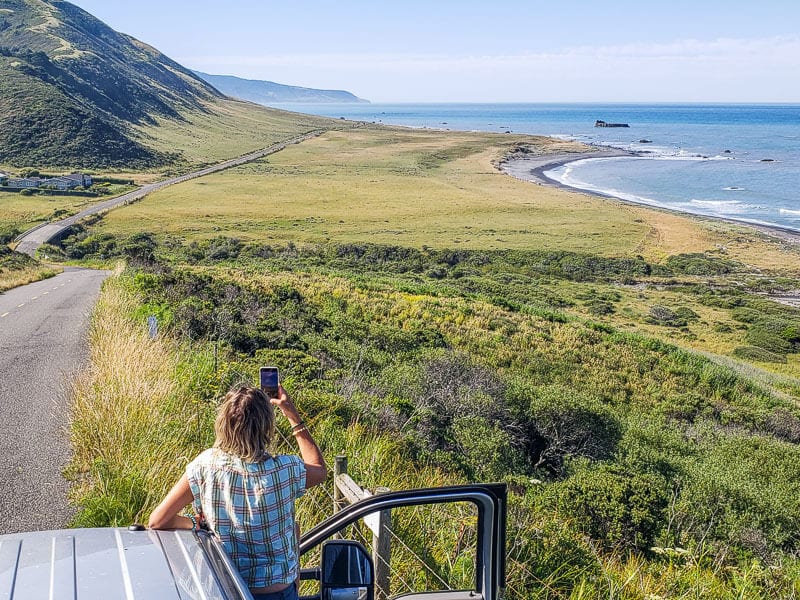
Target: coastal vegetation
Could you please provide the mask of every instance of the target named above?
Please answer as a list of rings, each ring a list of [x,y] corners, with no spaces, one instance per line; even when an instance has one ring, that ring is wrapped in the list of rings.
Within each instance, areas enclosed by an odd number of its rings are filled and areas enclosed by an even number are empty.
[[[261,161],[160,192],[81,227],[47,254],[73,260],[127,263],[104,291],[92,330],[92,367],[76,385],[72,429],[75,457],[71,468],[80,525],[126,524],[144,518],[193,455],[211,441],[214,409],[221,393],[235,381],[252,380],[261,364],[277,364],[327,455],[349,454],[355,479],[369,486],[403,487],[496,479],[510,483],[509,598],[793,597],[797,595],[800,439],[799,311],[771,300],[771,295],[798,287],[798,250],[741,227],[692,219],[518,182],[497,172],[491,163],[515,144],[562,144],[533,138],[367,128],[326,134]],[[457,581],[460,571],[438,536],[412,536],[405,541],[444,581]],[[320,519],[329,503],[313,494],[300,507],[304,529]],[[151,340],[145,323],[155,315],[161,333]],[[446,533],[461,522],[437,525]]]
[[[748,228],[523,183],[501,173],[496,166],[509,153],[581,152],[581,144],[528,136],[412,130],[344,122],[268,109],[229,99],[154,49],[113,30],[69,3],[7,0],[0,12],[0,157],[4,170],[84,168],[108,177],[108,195],[124,191],[112,179],[146,183],[246,153],[313,130],[327,133],[262,160],[165,189],[140,202],[82,222],[61,242],[41,249],[47,260],[119,267],[103,291],[91,326],[91,365],[73,384],[71,481],[79,526],[127,525],[145,518],[193,456],[212,442],[215,404],[231,383],[253,379],[260,364],[277,364],[327,457],[348,455],[353,476],[366,486],[412,487],[495,480],[509,483],[508,598],[792,598],[800,595],[800,407],[800,310],[777,302],[782,293],[800,288],[800,254],[797,247]],[[7,247],[17,234],[39,223],[76,213],[93,198],[0,194],[0,291],[56,272]],[[457,552],[468,518],[432,520],[433,531],[396,524],[410,553],[421,556],[433,578],[459,586],[469,569]],[[300,503],[301,526],[309,528],[330,510],[323,486]],[[279,449],[293,450],[283,422]],[[147,318],[157,317],[158,335],[148,335]]]

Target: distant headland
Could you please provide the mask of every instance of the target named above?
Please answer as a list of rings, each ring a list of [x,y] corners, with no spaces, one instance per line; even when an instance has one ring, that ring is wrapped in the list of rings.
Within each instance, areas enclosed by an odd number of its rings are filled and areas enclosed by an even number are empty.
[[[350,92],[342,90],[325,90],[286,85],[268,81],[247,79],[226,75],[214,75],[193,71],[197,76],[214,87],[225,95],[265,105],[277,103],[368,103],[368,100],[359,98]]]

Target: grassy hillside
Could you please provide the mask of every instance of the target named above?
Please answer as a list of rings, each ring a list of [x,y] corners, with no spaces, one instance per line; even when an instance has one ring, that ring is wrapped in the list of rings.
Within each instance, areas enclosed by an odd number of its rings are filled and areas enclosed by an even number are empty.
[[[204,104],[202,110],[183,111],[180,119],[156,117],[154,124],[142,124],[135,128],[137,140],[160,153],[177,153],[178,159],[166,168],[167,172],[184,171],[223,160],[267,147],[276,143],[311,131],[335,128],[350,128],[347,124],[331,119],[267,108],[246,102],[223,98]]]
[[[45,2],[41,0],[7,0],[0,16],[0,75],[4,83],[0,91],[0,161],[18,165],[92,167],[126,166],[144,168],[170,161],[172,155],[153,151],[131,138],[130,125],[152,121],[156,115],[179,119],[180,108],[202,108],[202,102],[221,97],[219,92],[154,49],[111,29],[84,11],[66,2]]]
[[[264,147],[281,135],[296,132],[302,119],[255,107],[226,102],[224,96],[209,84],[153,48],[129,36],[114,31],[89,14],[68,2],[35,0],[5,0],[0,13],[0,133],[0,165],[121,170],[143,170],[168,165],[186,166],[238,155],[251,149]],[[206,154],[199,146],[212,146],[224,139],[223,145]],[[316,119],[310,118],[300,128],[311,129]],[[239,118],[238,128],[230,127],[231,120]],[[268,136],[258,139],[266,131]]]

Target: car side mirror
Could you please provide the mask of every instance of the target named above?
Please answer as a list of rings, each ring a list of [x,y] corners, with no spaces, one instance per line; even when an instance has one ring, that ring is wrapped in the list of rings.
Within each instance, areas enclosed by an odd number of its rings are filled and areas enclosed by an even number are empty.
[[[371,558],[364,546],[357,542],[346,540],[329,540],[323,544],[321,549],[320,600],[374,600],[374,566]]]

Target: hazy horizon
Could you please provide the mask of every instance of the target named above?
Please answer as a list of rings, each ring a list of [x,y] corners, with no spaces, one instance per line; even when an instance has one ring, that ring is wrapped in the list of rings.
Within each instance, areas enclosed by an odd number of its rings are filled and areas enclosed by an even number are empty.
[[[230,0],[222,13],[216,3],[178,1],[167,3],[145,0],[135,3],[110,3],[105,0],[76,0],[76,4],[116,29],[152,45],[190,69],[211,73],[313,88],[345,90],[374,103],[594,103],[800,103],[800,3],[776,2],[758,4],[736,0],[697,3],[684,0],[658,4],[621,0],[601,4],[567,0],[559,3],[506,2],[500,7],[473,1],[427,3],[411,0],[400,5],[375,5],[361,0],[333,5],[322,0],[272,5],[251,0]]]

